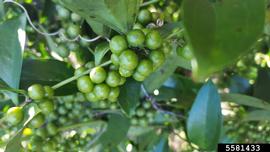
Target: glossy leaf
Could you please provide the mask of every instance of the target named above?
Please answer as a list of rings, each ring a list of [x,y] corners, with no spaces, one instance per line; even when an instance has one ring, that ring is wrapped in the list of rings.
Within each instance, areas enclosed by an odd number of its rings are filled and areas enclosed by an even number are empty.
[[[175,71],[178,66],[176,63],[177,63],[179,59],[178,57],[179,57],[176,53],[176,46],[174,45],[172,49],[172,54],[166,58],[166,60],[164,64],[155,72],[150,75],[144,82],[144,86],[146,87],[147,91],[151,92],[160,87]]]
[[[247,106],[257,108],[263,109],[270,110],[270,104],[267,102],[257,98],[250,96],[239,94],[233,94],[229,93],[231,94],[221,94],[222,101],[224,101],[233,102],[238,104]]]
[[[0,22],[2,20],[5,14],[4,9],[3,0],[0,0]]]
[[[260,69],[258,73],[258,76],[255,83],[254,88],[254,96],[261,99],[266,101],[269,102],[270,102],[270,96],[269,92],[270,86],[270,70],[268,69]]]
[[[200,90],[193,104],[188,117],[187,122],[187,131],[189,140],[200,147],[200,149],[207,150],[214,150],[216,147],[220,137],[222,124],[222,119],[221,108],[220,97],[215,86],[214,85],[211,81],[208,81]]]
[[[24,14],[20,16],[6,21],[0,24],[0,36],[1,34],[0,43],[0,67],[1,71],[0,73],[0,77],[9,87],[13,88],[18,89],[19,85],[21,72],[22,62],[22,56],[24,48],[26,36],[24,30],[26,22],[26,18]],[[16,105],[18,102],[17,95],[12,93],[8,93]]]
[[[107,36],[109,36],[110,30],[108,27],[103,24],[93,20],[88,19],[87,22],[95,33],[98,35]]]
[[[22,71],[21,82],[20,86],[22,89],[26,89],[31,85],[35,83],[52,86],[64,80],[73,76],[74,70],[66,64],[66,63],[55,60],[25,60],[23,66]],[[73,82],[66,85],[56,90],[56,95],[65,95],[72,94],[77,91],[76,83],[74,80]]]
[[[80,15],[88,21],[93,20],[103,24],[113,29],[118,32],[122,33],[126,33],[132,26],[135,20],[136,15],[139,7],[139,4],[140,0],[98,0],[100,1],[92,0],[79,0],[75,1],[69,0],[59,0],[59,2],[68,8]]]
[[[202,80],[209,76],[213,73],[221,70],[227,66],[233,63],[242,55],[246,53],[258,38],[262,31],[264,26],[265,12],[265,0],[247,0],[243,1],[239,0],[218,0],[213,1],[207,0],[185,0],[183,3],[183,17],[184,25],[188,39],[192,47],[195,60],[193,60],[193,77],[197,80]]]
[[[109,44],[106,42],[102,43],[101,43],[96,46],[95,52],[94,57],[95,55],[95,65],[97,65],[101,64],[103,58],[109,50]]]
[[[136,81],[132,79],[130,79],[124,84],[125,85],[121,87],[120,92],[121,92],[119,98],[119,103],[123,111],[128,115],[129,115],[135,111],[137,105],[139,104],[140,100],[140,90],[141,84]],[[132,91],[130,90],[132,87]]]
[[[122,115],[120,115],[114,114],[116,115],[111,115],[109,116],[109,120],[107,128],[107,130],[102,134],[97,143],[103,144],[101,145],[104,147],[113,147],[117,145],[125,138],[126,138],[127,133],[130,126],[130,124],[129,119],[128,119]]]
[[[243,120],[246,121],[269,121],[270,119],[269,114],[270,116],[270,111],[262,110],[254,110],[256,111],[252,111],[248,113],[247,114],[244,118]]]

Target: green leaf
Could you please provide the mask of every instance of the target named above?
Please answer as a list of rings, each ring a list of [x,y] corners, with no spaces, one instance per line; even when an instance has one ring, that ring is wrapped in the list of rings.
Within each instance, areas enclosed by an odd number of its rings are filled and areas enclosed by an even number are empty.
[[[131,29],[136,17],[137,12],[139,7],[139,4],[140,0],[98,0],[100,1],[92,0],[79,0],[75,1],[71,0],[60,0],[58,1],[66,7],[75,12],[84,18],[88,21],[92,20],[103,24],[113,29],[118,32],[122,33],[126,33],[130,29]]]
[[[0,21],[4,18],[5,14],[4,5],[3,4],[3,0],[0,0]]]
[[[24,91],[22,90],[16,89],[9,87],[1,78],[0,80],[0,91],[7,91],[11,92],[24,94]]]
[[[245,54],[255,42],[263,31],[265,16],[265,0],[247,0],[243,1],[239,0],[218,0],[213,1],[207,0],[185,0],[183,3],[183,19],[184,25],[188,39],[192,47],[195,58],[192,64],[193,68],[193,77],[197,80],[202,80],[209,76],[213,73],[221,70],[227,66],[235,62],[240,56]]]
[[[188,60],[180,56],[178,56],[178,59],[176,63],[178,66],[187,70],[191,70],[192,69],[191,62]]]
[[[24,129],[29,123],[33,118],[39,114],[39,112],[37,112],[34,116],[29,118],[24,124],[22,128],[16,133],[16,135],[12,138],[11,139],[6,146],[5,151],[3,152],[22,152],[23,150],[23,148],[21,144],[22,134]]]
[[[187,130],[188,136],[190,141],[199,146],[201,149],[206,150],[214,150],[216,147],[220,137],[222,124],[222,119],[221,108],[220,97],[214,84],[210,81],[208,81],[200,90],[193,104],[188,117],[187,122]]]
[[[263,100],[270,102],[270,96],[269,92],[270,86],[270,70],[268,69],[260,69],[258,73],[258,76],[255,83],[254,88],[254,96]]]
[[[176,53],[176,48],[175,43],[172,48],[172,53],[171,55],[167,57],[165,62],[157,71],[153,73],[144,81],[144,85],[146,88],[148,92],[152,92],[156,89],[157,89],[162,86],[162,85],[175,71],[178,66],[176,63],[178,62],[179,58],[179,57]]]
[[[24,14],[20,16],[6,21],[0,24],[0,36],[1,34],[0,41],[0,70],[1,68],[0,77],[1,79],[6,82],[7,85],[12,88],[18,89],[20,80],[21,70],[23,58],[22,57],[23,52],[25,43],[26,36],[24,30],[26,22],[26,18]],[[15,104],[18,104],[17,94],[9,93],[10,96]]]
[[[105,42],[98,44],[96,47],[94,57],[95,55],[95,65],[100,65],[102,61],[103,58],[109,50],[109,44],[106,42]]]
[[[150,148],[149,152],[168,152],[170,151],[168,143],[168,134],[164,134],[160,136],[159,135],[159,140],[153,145],[148,146],[150,147]]]
[[[267,102],[257,98],[245,95],[239,94],[233,94],[229,93],[231,94],[221,94],[222,101],[234,102],[235,103],[242,105],[258,108],[269,110],[270,110],[270,104]]]
[[[254,110],[256,111],[252,111],[248,113],[247,114],[244,118],[243,120],[246,121],[269,121],[270,119],[269,114],[270,116],[270,111],[262,110]]]
[[[132,79],[130,79],[121,87],[120,92],[119,100],[118,100],[120,105],[124,112],[128,115],[132,114],[135,110],[138,104],[139,104],[140,98],[140,83]],[[132,88],[132,91],[129,90]]]
[[[98,141],[97,143],[103,144],[101,145],[104,147],[113,147],[117,145],[125,138],[126,138],[127,133],[130,126],[130,124],[129,119],[128,119],[122,115],[118,115],[116,114],[114,115],[110,115],[109,118],[107,129],[101,136]]]
[[[87,22],[95,33],[98,35],[107,36],[109,36],[110,30],[108,27],[101,23],[97,22],[98,21],[88,19]]]
[[[65,62],[61,62],[57,60],[25,60],[23,65],[22,72],[20,88],[25,89],[26,89],[31,85],[35,83],[52,86],[64,80],[73,76],[74,72],[73,68],[68,66]],[[75,94],[73,93],[77,91],[76,82],[72,82],[56,90],[55,94],[58,95],[64,95]]]

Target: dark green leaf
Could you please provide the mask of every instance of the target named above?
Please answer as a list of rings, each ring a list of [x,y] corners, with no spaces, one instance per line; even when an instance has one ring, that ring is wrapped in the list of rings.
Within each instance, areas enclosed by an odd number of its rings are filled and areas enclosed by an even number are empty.
[[[13,138],[11,138],[11,139],[6,146],[5,151],[3,152],[22,152],[23,150],[21,143],[22,134],[24,129],[34,117],[38,115],[39,112],[37,112],[34,116],[29,118],[25,123],[23,127],[19,130]]]
[[[101,23],[97,22],[98,21],[88,19],[87,22],[91,27],[94,32],[98,35],[107,36],[109,36],[110,30],[108,27]]]
[[[208,81],[200,90],[193,104],[188,117],[187,122],[187,130],[188,136],[190,141],[199,146],[201,149],[206,150],[214,150],[216,147],[221,133],[222,121],[222,119],[220,97],[214,84],[210,81]]]
[[[24,14],[18,17],[10,20],[5,21],[1,24],[0,25],[0,36],[1,34],[0,43],[0,67],[1,71],[0,74],[0,78],[4,81],[11,87],[17,89],[18,89],[20,80],[22,61],[22,56],[24,48],[26,36],[24,30],[26,22],[26,18]],[[11,94],[9,93],[10,96],[16,105],[18,102],[17,95],[15,94]]]
[[[172,49],[172,54],[169,56],[167,58],[164,64],[155,72],[148,77],[144,82],[144,84],[148,92],[153,92],[154,90],[159,88],[175,71],[178,66],[176,63],[177,63],[179,59],[178,57],[179,57],[176,53],[176,46],[174,45]]]
[[[249,96],[240,94],[221,94],[222,101],[234,102],[235,103],[242,105],[258,108],[269,110],[270,110],[270,104],[267,102],[254,97]]]
[[[136,14],[139,7],[139,4],[140,0],[98,0],[100,1],[92,0],[79,0],[75,1],[69,0],[59,0],[61,4],[75,12],[80,15],[88,21],[91,20],[101,23],[121,33],[126,33],[132,26],[135,20]]]
[[[109,44],[106,42],[105,42],[98,44],[96,47],[94,57],[95,55],[95,65],[100,65],[102,61],[103,58],[109,50]]]
[[[258,73],[258,76],[256,82],[254,86],[254,96],[266,101],[269,101],[270,103],[270,95],[269,91],[270,87],[270,70],[268,69],[260,69]]]
[[[168,143],[168,134],[164,134],[160,136],[159,135],[159,140],[153,145],[149,145],[150,149],[149,148],[149,152],[168,152],[170,151]]]
[[[203,0],[185,0],[183,3],[183,18],[184,24],[188,38],[193,50],[193,53],[196,59],[193,63],[193,75],[196,80],[203,80],[214,72],[220,71],[225,67],[235,62],[239,57],[247,52],[262,32],[264,26],[265,14],[265,0],[245,0],[245,2],[238,0],[222,0],[217,1]]]
[[[267,121],[267,120],[269,121],[270,119],[269,114],[270,116],[270,111],[262,110],[255,110],[257,111],[252,111],[248,113],[247,114],[244,118],[243,120],[246,121]]]
[[[98,141],[98,143],[101,143],[103,147],[113,147],[117,145],[125,138],[126,138],[127,133],[130,126],[130,124],[129,119],[128,119],[122,115],[120,115],[114,114],[116,115],[111,115],[109,116],[109,120],[108,124],[107,129],[101,136]]]
[[[132,80],[134,79],[129,79],[125,84],[125,85],[121,87],[119,99],[119,103],[124,112],[128,115],[129,115],[134,111],[136,107],[139,103],[140,99],[140,83],[137,83],[139,82]],[[132,90],[132,91],[130,90],[131,88]]]
[[[73,76],[74,70],[66,64],[66,63],[55,60],[25,60],[23,66],[22,71],[21,82],[20,86],[22,89],[26,89],[31,85],[35,83],[52,86],[64,80]],[[56,90],[56,95],[65,95],[72,94],[77,91],[76,83],[72,82]]]

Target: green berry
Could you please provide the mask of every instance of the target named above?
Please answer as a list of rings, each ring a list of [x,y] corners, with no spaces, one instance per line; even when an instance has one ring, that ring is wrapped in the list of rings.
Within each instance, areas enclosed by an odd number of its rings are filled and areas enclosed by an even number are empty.
[[[30,122],[30,126],[34,128],[40,128],[45,122],[45,118],[43,114],[40,113],[36,115]]]
[[[48,134],[54,136],[52,135],[56,135],[58,131],[57,126],[51,122],[47,124],[46,127]]]
[[[136,115],[140,117],[143,117],[145,114],[145,110],[142,108],[138,108],[136,111]]]
[[[132,75],[134,71],[132,70],[130,70],[120,67],[119,70],[120,75],[123,77],[128,77],[132,76]],[[120,84],[121,84],[121,83],[120,82]]]
[[[120,58],[120,66],[121,66],[126,69],[128,70],[132,70],[136,68],[138,64],[138,57],[136,53],[133,52],[135,51],[129,50],[125,50],[125,51],[121,53]]]
[[[96,95],[99,100],[104,100],[108,98],[110,91],[110,87],[108,85],[104,84],[97,84],[94,88],[94,94]]]
[[[92,92],[90,93],[85,94],[86,99],[91,102],[97,102],[99,100],[96,95]]]
[[[45,96],[45,91],[43,87],[44,86],[42,86],[39,84],[35,84],[31,86],[28,88],[28,94],[31,99],[35,100],[39,100],[44,98]]]
[[[163,52],[159,51],[151,51],[149,58],[150,58],[150,59],[153,63],[153,70],[155,70],[161,66],[164,62],[165,60],[165,56]]]
[[[137,81],[141,82],[145,80],[146,78],[146,77],[138,72],[135,72],[133,75],[133,79],[135,79]]]
[[[84,93],[88,93],[92,92],[94,86],[92,82],[89,77],[90,76],[85,76],[78,78],[77,82],[77,86],[80,92]]]
[[[121,80],[121,77],[119,73],[115,71],[110,71],[108,74],[107,79],[106,77],[106,82],[108,86],[113,87],[117,87],[119,84]]]
[[[45,97],[52,98],[54,95],[54,89],[53,91],[52,87],[48,86],[44,86],[45,96]]]
[[[133,47],[141,47],[143,46],[145,41],[145,37],[144,33],[140,30],[138,29],[134,29],[136,30],[133,30],[129,32],[128,31],[127,38],[128,44]]]
[[[120,81],[119,86],[124,85],[126,81],[126,78],[121,76],[121,77]]]
[[[145,9],[141,10],[138,14],[138,21],[143,24],[147,24],[151,22],[152,20],[152,14],[149,10]]]
[[[90,73],[90,77],[92,81],[93,82],[98,84],[103,82],[103,80],[104,82],[107,76],[106,71],[101,67],[96,67],[92,69]]]
[[[75,13],[72,13],[71,15],[71,19],[73,22],[77,22],[81,21],[82,17],[81,19],[81,16]]]
[[[16,125],[20,123],[23,119],[24,118],[24,114],[22,108],[23,107],[12,107],[9,109],[8,110],[6,114],[6,119],[8,123],[12,125]]]
[[[114,36],[111,40],[109,46],[110,44],[110,50],[113,52],[111,53],[117,54],[121,54],[122,51],[128,48],[127,43],[127,42],[124,36],[118,35]]]
[[[80,27],[77,25],[72,24],[70,25],[69,25],[67,29],[67,33],[70,38],[76,38],[80,33]]]
[[[47,115],[53,112],[54,110],[54,105],[53,101],[46,99],[42,101],[39,105],[39,108],[43,111],[41,112]]]
[[[77,75],[79,75],[86,71],[87,69],[84,67],[80,67],[76,69],[74,73],[75,77]]]
[[[152,61],[144,59],[143,61],[142,59],[137,67],[136,72],[137,72],[146,77],[150,75],[153,71],[153,65]]]
[[[107,98],[111,99],[109,98],[116,99],[117,99],[120,94],[120,90],[119,87],[115,87],[110,89],[109,97]]]
[[[119,64],[119,56],[115,54],[112,54],[110,60],[111,58],[111,60],[113,64],[113,65],[118,66]]]
[[[91,69],[95,67],[95,63],[92,61],[88,62],[85,64],[85,66],[86,68]]]
[[[56,50],[55,50],[58,55],[63,58],[65,58],[69,56],[70,52],[62,43],[61,46],[60,44]]]
[[[147,34],[146,37],[146,45],[148,49],[149,47],[149,49],[153,50],[157,49],[161,47],[163,42],[162,38],[159,32],[155,30],[153,30]]]
[[[133,25],[133,29],[143,29],[144,28],[140,23],[136,23]]]

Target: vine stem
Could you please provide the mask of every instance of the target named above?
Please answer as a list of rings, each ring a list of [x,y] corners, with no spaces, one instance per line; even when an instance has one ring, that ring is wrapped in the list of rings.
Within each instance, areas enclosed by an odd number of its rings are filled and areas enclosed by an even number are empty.
[[[75,80],[76,80],[82,76],[90,73],[91,69],[88,69],[88,70],[78,75],[76,75],[65,80],[60,82],[61,83],[55,84],[57,85],[52,86],[52,89],[56,90],[57,89]],[[105,63],[98,65],[101,67],[107,66],[107,65],[111,64],[111,61],[106,61],[108,62],[103,62]]]
[[[158,2],[161,0],[151,0],[146,2],[145,2],[139,6],[142,7],[147,6]]]
[[[141,90],[142,90],[145,96],[151,103],[154,109],[163,113],[178,117],[179,118],[186,119],[186,117],[180,114],[177,114],[173,112],[162,109],[157,103],[155,98],[148,93],[145,88],[143,84],[141,86]]]

